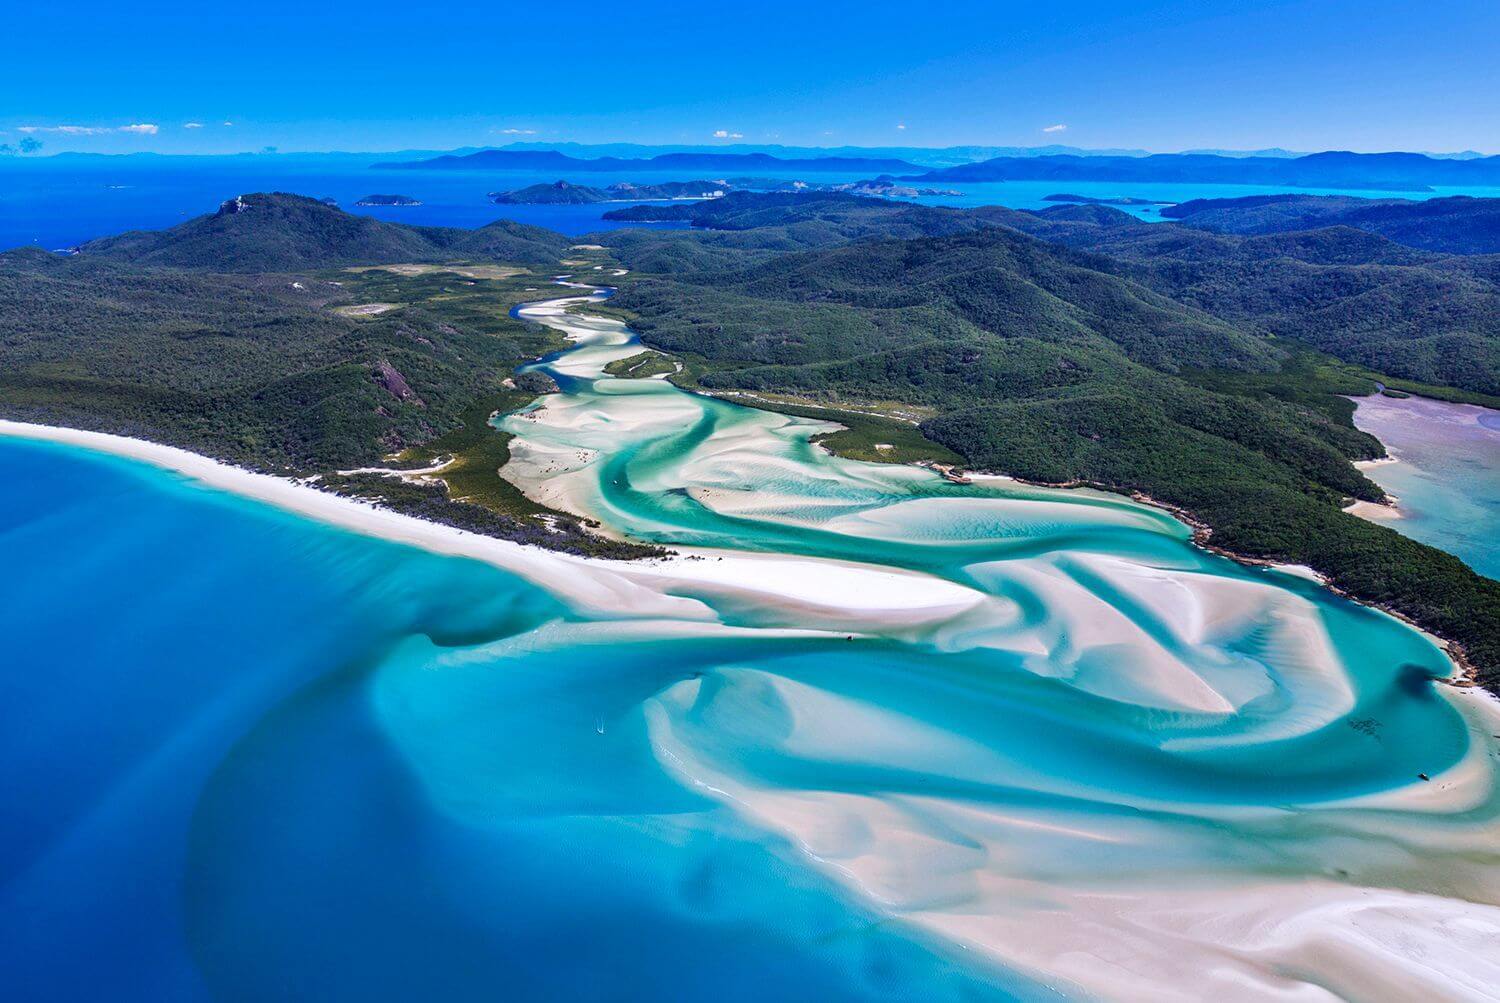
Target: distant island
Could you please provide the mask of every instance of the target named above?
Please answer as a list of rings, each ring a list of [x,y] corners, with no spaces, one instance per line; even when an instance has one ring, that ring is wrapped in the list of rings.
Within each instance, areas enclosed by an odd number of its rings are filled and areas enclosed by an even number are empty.
[[[443,156],[413,161],[382,162],[372,165],[373,169],[465,170],[474,171],[543,170],[560,175],[591,172],[664,171],[709,171],[713,172],[758,171],[863,174],[884,174],[913,173],[923,168],[896,158],[843,156],[785,159],[766,154],[670,153],[643,159],[611,157],[583,159],[552,151],[510,150],[484,150],[472,154]]]
[[[374,207],[401,206],[405,207],[422,205],[421,201],[407,195],[389,194],[373,194],[364,196],[355,202],[355,206]]]
[[[902,180],[981,182],[1031,180],[1199,184],[1235,184],[1355,190],[1429,191],[1435,186],[1500,186],[1500,155],[1460,160],[1409,153],[1362,154],[1349,152],[1326,152],[1291,158],[1258,156],[1232,157],[1204,154],[1158,154],[1141,157],[1062,155],[1041,157],[1000,157],[909,176]]]
[[[962,196],[962,192],[955,189],[922,188],[897,184],[893,179],[880,178],[873,181],[869,180],[843,184],[819,186],[820,190],[850,193],[860,195],[894,198],[940,197],[953,197]]]
[[[1046,202],[1069,203],[1085,205],[1144,206],[1170,205],[1175,204],[1168,201],[1162,201],[1123,196],[1105,197],[1098,197],[1064,193],[1045,195],[1042,200]]]
[[[584,204],[629,201],[697,200],[719,198],[732,191],[781,192],[839,192],[878,197],[901,198],[960,196],[961,192],[951,189],[920,188],[897,183],[889,177],[845,183],[822,183],[799,180],[752,177],[739,177],[727,180],[704,180],[642,184],[622,182],[602,188],[576,184],[561,180],[548,184],[538,184],[515,190],[488,193],[489,200],[496,204]]]
[[[691,199],[704,199],[722,196],[729,188],[724,181],[695,181],[637,185],[629,182],[622,182],[603,188],[572,184],[562,179],[549,184],[539,184],[515,190],[488,193],[489,200],[496,204],[586,204],[617,201]]]
[[[887,174],[876,179],[842,183],[811,182],[804,180],[761,177],[735,177],[728,179],[727,186],[733,189],[767,193],[802,192],[836,192],[898,198],[931,197],[954,197],[963,195],[961,191],[954,189],[921,188],[899,184]]]
[[[1401,152],[1372,154],[1334,151],[1295,156],[1273,155],[1234,156],[1211,152],[1138,155],[1087,155],[1080,153],[1005,155],[933,170],[875,150],[868,157],[845,151],[824,156],[777,156],[767,153],[672,152],[646,157],[580,157],[545,149],[493,149],[404,161],[383,161],[371,166],[377,170],[543,171],[561,177],[584,173],[681,171],[722,177],[831,173],[875,177],[886,175],[904,182],[1097,181],[1128,183],[1233,184],[1376,191],[1425,192],[1437,187],[1500,186],[1500,155],[1453,158]]]

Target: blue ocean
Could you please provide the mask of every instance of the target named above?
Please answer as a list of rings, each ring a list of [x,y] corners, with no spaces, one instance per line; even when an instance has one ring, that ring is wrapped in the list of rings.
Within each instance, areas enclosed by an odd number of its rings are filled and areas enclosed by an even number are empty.
[[[0,158],[0,250],[31,244],[55,251],[127,230],[165,228],[214,210],[224,199],[255,191],[282,191],[335,200],[347,211],[413,224],[476,227],[503,217],[575,235],[622,225],[600,219],[614,204],[563,206],[491,205],[486,194],[559,180],[556,176],[522,172],[468,172],[378,169],[369,155],[285,155],[221,157],[67,156],[52,158]],[[1002,205],[1014,208],[1044,208],[1046,195],[1063,192],[1099,197],[1127,196],[1159,202],[1176,202],[1194,198],[1224,198],[1287,191],[1255,186],[1036,181],[955,184],[960,197],[928,197],[917,200],[936,205]],[[644,183],[691,179],[680,174],[623,173],[567,177],[572,182],[604,185],[620,181]],[[1353,194],[1369,197],[1422,198],[1449,194],[1500,195],[1500,190],[1441,190],[1428,193],[1347,191],[1311,190],[1315,194]],[[361,197],[375,193],[408,195],[423,202],[421,206],[390,208],[354,206]],[[860,175],[822,174],[805,178],[823,183],[861,180]],[[1147,220],[1160,218],[1154,206],[1128,206],[1125,210]]]

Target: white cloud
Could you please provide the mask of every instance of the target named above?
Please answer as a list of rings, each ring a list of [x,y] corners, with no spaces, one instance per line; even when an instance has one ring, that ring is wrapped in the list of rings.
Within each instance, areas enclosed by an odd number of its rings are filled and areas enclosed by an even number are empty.
[[[534,129],[512,128],[498,129],[499,133],[505,135],[535,135],[538,131]]]
[[[897,130],[906,130],[907,126],[903,123],[901,124],[897,124],[896,127]]]
[[[744,138],[743,134],[738,132],[733,132],[723,129],[718,129],[713,134],[714,138],[726,139],[739,139]]]
[[[226,120],[222,122],[222,125],[226,127],[230,127],[234,125],[233,121]]]
[[[130,124],[118,127],[109,127],[66,125],[47,126],[27,125],[18,127],[18,131],[28,134],[39,133],[48,133],[75,136],[93,136],[120,132],[147,135],[156,135],[160,129],[156,124],[142,123],[140,124]]]
[[[1058,133],[1066,131],[1068,127],[1066,124],[1056,124],[1044,127],[1041,131],[1045,133]]]
[[[25,133],[54,133],[68,135],[82,135],[86,136],[95,135],[111,132],[111,129],[102,127],[92,127],[68,125],[50,126],[25,125],[18,127],[18,131]]]
[[[188,129],[199,129],[203,128],[203,123],[197,122],[188,122],[183,124],[183,128]]]

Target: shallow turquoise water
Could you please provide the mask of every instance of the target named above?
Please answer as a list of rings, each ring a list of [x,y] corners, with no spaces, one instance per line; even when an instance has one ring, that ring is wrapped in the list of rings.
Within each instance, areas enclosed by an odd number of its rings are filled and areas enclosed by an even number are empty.
[[[1439,689],[1447,661],[1423,636],[1293,576],[1242,568],[1192,548],[1175,520],[1122,499],[992,482],[955,486],[924,470],[838,461],[807,442],[823,425],[684,394],[662,382],[599,379],[603,363],[639,348],[618,324],[546,314],[580,344],[548,365],[567,391],[504,423],[518,433],[510,475],[527,491],[587,512],[613,531],[699,550],[700,559],[635,570],[634,589],[685,603],[679,617],[625,605],[606,617],[500,568],[369,539],[213,491],[157,469],[76,449],[0,438],[0,616],[9,655],[0,702],[0,988],[14,998],[265,1000],[1142,998],[1210,987],[1223,999],[1359,989],[1365,977],[1406,992],[1458,977],[1443,948],[1498,931],[1492,710]],[[1422,939],[1422,965],[1379,947],[1389,932]],[[779,579],[733,562],[747,552],[787,560]],[[1352,930],[1339,951],[1314,950],[1325,930]],[[798,587],[831,568],[844,577],[823,591]]]
[[[942,996],[1005,996],[1003,979],[975,984],[924,946],[888,931],[817,875],[792,865],[784,848],[663,775],[628,724],[602,741],[594,726],[671,681],[734,657],[755,658],[756,644],[569,643],[568,610],[536,588],[498,569],[368,539],[204,489],[153,469],[87,452],[0,439],[0,530],[7,568],[0,599],[8,656],[0,710],[0,769],[8,799],[0,828],[0,981],[10,999],[442,999],[647,997],[907,999],[916,979]],[[424,789],[402,742],[435,743],[434,754],[481,798]]]
[[[1355,425],[1381,439],[1397,463],[1373,465],[1364,472],[1397,499],[1401,518],[1380,520],[1389,527],[1461,557],[1479,573],[1500,579],[1500,412],[1478,407],[1413,397],[1402,399],[1377,396],[1356,399]]]

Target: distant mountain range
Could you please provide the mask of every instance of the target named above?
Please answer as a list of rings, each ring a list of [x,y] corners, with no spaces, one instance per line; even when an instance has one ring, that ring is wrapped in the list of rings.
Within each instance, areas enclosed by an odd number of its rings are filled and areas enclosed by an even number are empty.
[[[1428,190],[1434,186],[1500,185],[1500,155],[1470,159],[1442,159],[1414,153],[1363,154],[1347,152],[1326,152],[1297,157],[1232,157],[1209,154],[1159,154],[1143,157],[1005,157],[913,175],[909,180],[956,182],[984,182],[1020,180],[1249,184],[1296,187],[1412,191]]]
[[[809,158],[785,159],[761,153],[734,154],[712,153],[667,153],[645,159],[610,157],[581,159],[551,150],[487,150],[465,155],[449,155],[414,161],[383,162],[372,165],[377,169],[492,171],[526,170],[565,173],[647,171],[702,171],[725,172],[763,171],[792,171],[810,173],[908,173],[922,169],[909,161],[891,158],[826,156]]]
[[[1038,146],[1009,146],[965,145],[944,147],[879,146],[869,147],[848,146],[818,147],[738,143],[723,145],[690,144],[676,145],[652,145],[629,143],[586,144],[573,143],[517,142],[499,148],[506,150],[553,150],[581,158],[620,157],[644,159],[666,153],[710,153],[733,154],[762,153],[785,159],[816,158],[833,156],[894,158],[932,167],[954,166],[1002,157],[1043,157],[1068,155],[1084,157],[1146,157],[1154,152],[1137,148],[1087,148],[1057,144]],[[1214,148],[1199,148],[1172,152],[1183,154],[1210,155],[1239,159],[1248,157],[1291,158],[1306,156],[1308,152],[1274,147],[1250,150]],[[1415,151],[1436,159],[1478,159],[1484,155],[1471,150],[1458,152]],[[475,152],[470,150],[443,151],[456,154]]]
[[[518,142],[498,148],[509,151],[556,151],[580,158],[616,157],[646,159],[668,153],[700,153],[733,155],[766,154],[782,159],[817,159],[831,157],[874,158],[897,159],[934,168],[973,162],[1003,156],[1046,156],[1064,154],[1084,156],[1147,156],[1149,150],[1118,148],[1091,150],[1078,147],[1053,144],[1035,147],[974,145],[942,147],[886,146],[859,147],[847,145],[824,147],[739,143],[709,145],[705,144],[653,145],[630,143],[583,144],[570,143]],[[456,150],[452,153],[472,152]]]
[[[1405,246],[1436,252],[1466,254],[1500,254],[1500,199],[1482,199],[1463,196],[1416,201],[1391,199],[1377,200],[1335,196],[1274,195],[1241,198],[1192,200],[1162,209],[1161,215],[1193,228],[1226,234],[1245,235],[1288,233],[1338,226],[1350,227],[1379,235]]]
[[[446,157],[462,157],[480,153],[559,153],[577,160],[609,159],[646,162],[663,155],[696,154],[719,156],[767,155],[782,160],[819,160],[837,159],[902,161],[911,168],[941,169],[1003,158],[1030,159],[1060,157],[1141,159],[1153,156],[1210,156],[1231,159],[1298,159],[1310,154],[1277,147],[1249,150],[1198,148],[1170,153],[1158,153],[1136,148],[1086,148],[1066,145],[1018,146],[964,145],[944,147],[886,146],[861,147],[848,145],[824,147],[742,143],[723,144],[555,143],[531,141],[492,147],[469,146],[445,150],[409,149],[394,151],[302,151],[195,154],[142,152],[122,154],[74,152],[7,158],[6,164],[90,162],[199,162],[210,161],[279,162],[336,162],[349,166],[406,164]],[[1451,152],[1419,151],[1415,154],[1436,160],[1486,160],[1487,154],[1467,150]]]
[[[1051,153],[1042,149],[927,170],[908,159],[881,156],[834,155],[829,151],[805,151],[829,155],[782,157],[762,152],[667,152],[648,157],[577,157],[552,149],[496,149],[407,161],[385,161],[372,165],[381,170],[529,171],[567,174],[682,171],[711,177],[739,173],[839,173],[899,175],[903,180],[932,182],[1087,181],[1130,183],[1233,184],[1355,190],[1426,191],[1436,187],[1500,186],[1500,156],[1330,152],[1293,156],[1279,149],[1246,155],[1217,152],[1135,155]]]

